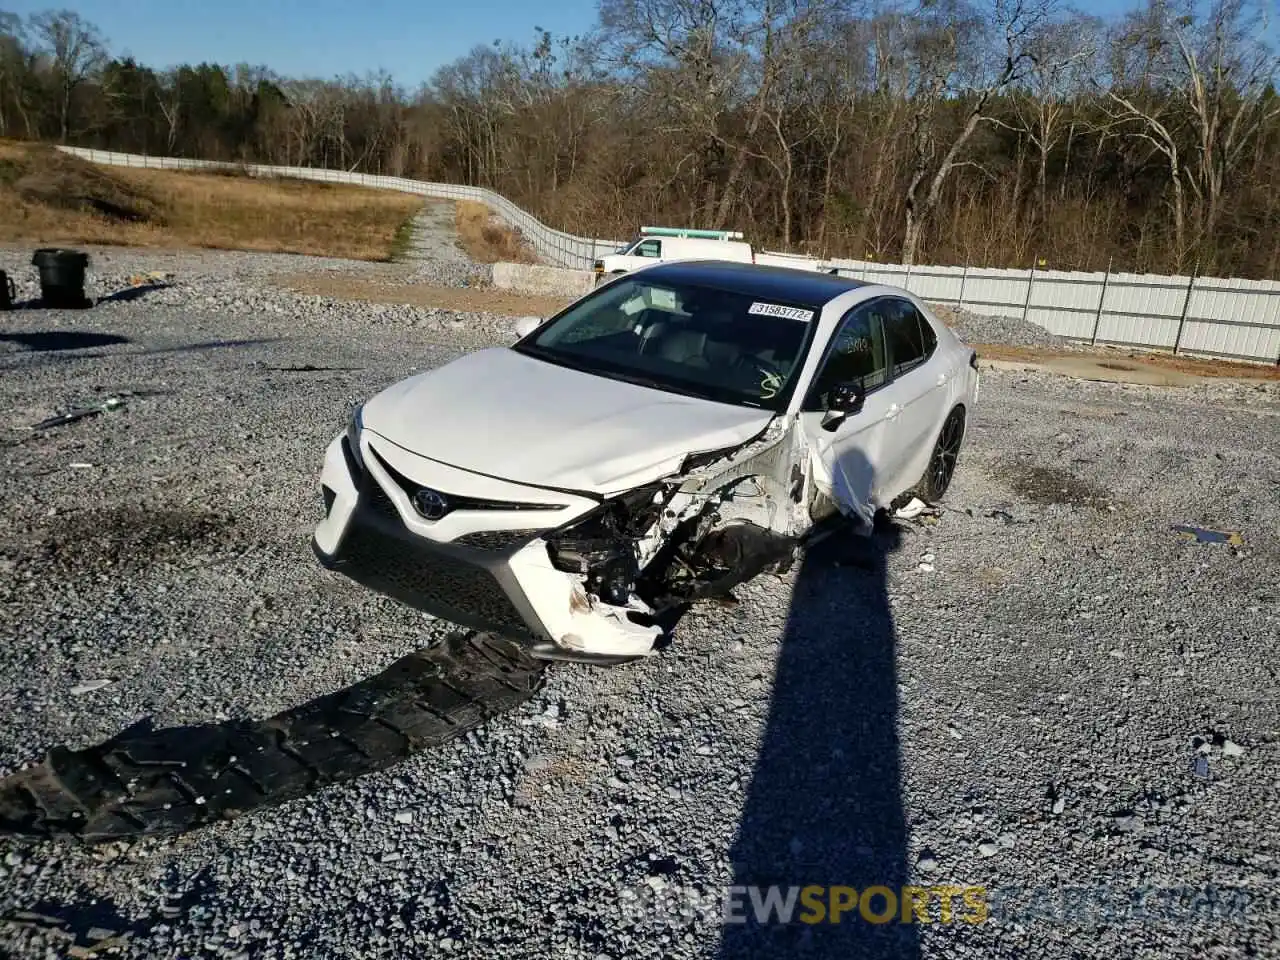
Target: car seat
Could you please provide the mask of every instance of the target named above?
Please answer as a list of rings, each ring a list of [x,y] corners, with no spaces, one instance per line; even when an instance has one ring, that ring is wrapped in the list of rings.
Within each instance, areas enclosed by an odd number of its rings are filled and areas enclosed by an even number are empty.
[[[705,352],[707,344],[707,334],[701,330],[687,329],[674,329],[669,323],[668,329],[661,334],[658,346],[658,355],[667,360],[685,365],[705,368],[712,365]]]

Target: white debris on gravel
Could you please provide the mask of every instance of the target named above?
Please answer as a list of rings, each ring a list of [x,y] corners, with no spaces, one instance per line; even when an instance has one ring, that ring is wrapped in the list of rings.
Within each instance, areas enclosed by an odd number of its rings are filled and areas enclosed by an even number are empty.
[[[383,772],[180,837],[88,846],[0,837],[0,952],[17,958],[67,955],[69,930],[110,933],[116,956],[385,956],[670,958],[776,956],[1024,957],[1170,957],[1265,955],[1273,949],[1278,875],[1274,639],[1278,635],[1280,388],[1223,381],[1174,390],[990,371],[939,523],[898,525],[899,546],[882,560],[850,541],[857,564],[809,557],[784,577],[762,577],[735,590],[737,605],[695,607],[657,657],[611,670],[555,666],[541,695],[465,738]],[[261,282],[275,272],[356,266],[304,258],[105,250],[93,256],[105,279],[169,269],[175,285],[85,311],[0,313],[4,523],[0,530],[0,775],[61,744],[84,747],[148,717],[158,728],[272,714],[359,681],[450,629],[317,567],[307,541],[321,510],[317,478],[325,445],[342,429],[349,403],[474,348],[510,342],[508,319],[299,297]],[[838,924],[724,925],[719,895],[743,883],[864,887],[943,884],[986,888],[992,915],[985,923],[865,924],[854,910]],[[36,434],[29,427],[61,407],[115,395],[129,398],[121,410]],[[1122,907],[1148,890],[1147,916],[1120,920],[1032,893],[1071,889]],[[1169,528],[1183,522],[1241,530],[1248,549],[1190,544]],[[1219,892],[1218,910],[1152,916],[1170,891]],[[118,678],[94,695],[68,697],[73,679]],[[914,574],[927,555],[945,560],[934,576]],[[51,923],[15,922],[23,910],[55,916]],[[0,268],[20,267],[29,256],[3,252]],[[73,335],[91,333],[120,339],[80,345]]]

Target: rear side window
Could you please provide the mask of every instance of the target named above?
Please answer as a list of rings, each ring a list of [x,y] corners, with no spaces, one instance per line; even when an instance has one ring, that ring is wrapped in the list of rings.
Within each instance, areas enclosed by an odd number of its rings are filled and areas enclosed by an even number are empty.
[[[918,323],[920,327],[922,340],[926,357],[930,356],[937,345],[937,336],[932,326],[926,318],[921,314],[919,310],[913,307],[913,311],[916,315]]]
[[[884,305],[883,313],[886,336],[889,346],[893,377],[899,376],[922,364],[936,345],[936,338],[932,330],[913,304],[900,300],[891,300]]]

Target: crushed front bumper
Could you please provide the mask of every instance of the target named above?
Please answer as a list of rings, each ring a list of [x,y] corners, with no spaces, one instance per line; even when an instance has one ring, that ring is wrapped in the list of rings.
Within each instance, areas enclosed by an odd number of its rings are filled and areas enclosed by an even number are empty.
[[[556,493],[546,509],[508,518],[508,529],[494,528],[505,521],[492,510],[469,517],[460,509],[443,521],[427,521],[411,507],[408,495],[384,467],[391,460],[395,472],[438,490],[487,488],[500,499],[546,501],[547,492],[491,481],[410,454],[365,432],[360,439],[360,457],[353,455],[345,437],[337,437],[327,450],[321,481],[327,516],[318,526],[312,544],[317,560],[325,567],[404,604],[450,622],[516,640],[537,657],[609,664],[651,654],[661,630],[634,621],[626,610],[600,602],[583,591],[580,578],[554,568],[542,536],[594,508],[595,500]],[[468,529],[479,524],[489,529]]]

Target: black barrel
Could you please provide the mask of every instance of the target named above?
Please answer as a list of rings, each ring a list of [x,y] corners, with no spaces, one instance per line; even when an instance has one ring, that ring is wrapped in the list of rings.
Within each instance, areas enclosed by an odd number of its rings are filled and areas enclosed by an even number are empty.
[[[32,263],[39,271],[43,306],[47,307],[73,309],[83,308],[91,305],[85,294],[85,275],[89,260],[88,255],[80,251],[57,248],[42,248],[35,252]]]

